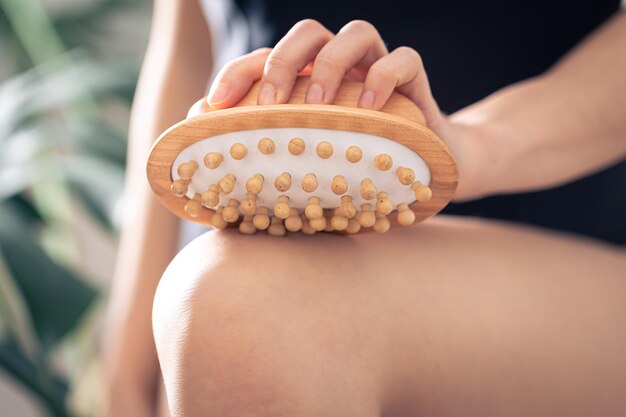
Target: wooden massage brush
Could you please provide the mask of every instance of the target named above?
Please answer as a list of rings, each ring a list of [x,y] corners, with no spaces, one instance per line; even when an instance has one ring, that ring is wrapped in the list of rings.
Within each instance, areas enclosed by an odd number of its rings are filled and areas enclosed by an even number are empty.
[[[385,232],[393,225],[406,226],[423,220],[439,212],[453,196],[458,181],[455,162],[445,145],[425,124],[424,116],[411,100],[395,92],[380,111],[356,108],[363,83],[343,82],[332,105],[303,104],[309,81],[308,77],[299,77],[288,104],[257,106],[259,82],[234,108],[211,111],[204,99],[195,106],[200,114],[177,123],[162,134],[152,148],[147,165],[147,174],[151,187],[165,206],[180,217],[220,229],[236,225],[242,234],[251,234],[264,229],[271,235],[282,236],[288,231],[309,234],[321,231],[342,231],[349,233],[370,230]]]

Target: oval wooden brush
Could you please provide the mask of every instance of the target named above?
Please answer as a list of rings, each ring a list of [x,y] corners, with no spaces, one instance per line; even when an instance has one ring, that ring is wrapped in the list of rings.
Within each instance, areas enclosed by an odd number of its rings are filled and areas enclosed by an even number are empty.
[[[332,105],[304,105],[304,97],[309,81],[308,77],[299,77],[288,104],[256,106],[259,84],[255,84],[245,98],[233,108],[212,111],[203,99],[192,108],[193,115],[171,127],[158,138],[149,155],[147,173],[150,185],[162,203],[178,216],[216,228],[238,227],[243,234],[252,234],[261,229],[278,236],[300,231],[307,234],[323,231],[338,231],[349,233],[372,230],[382,233],[397,225],[407,226],[436,214],[451,200],[457,185],[457,173],[455,161],[445,145],[425,124],[423,115],[413,102],[395,92],[380,111],[356,108],[363,84],[356,82],[343,82]]]

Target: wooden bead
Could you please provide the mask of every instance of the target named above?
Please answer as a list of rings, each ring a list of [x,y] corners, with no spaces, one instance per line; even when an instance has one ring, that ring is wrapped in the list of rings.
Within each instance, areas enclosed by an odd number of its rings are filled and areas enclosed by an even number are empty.
[[[401,184],[406,185],[411,185],[415,180],[415,174],[413,170],[409,168],[404,167],[400,167],[396,170],[396,174]]]
[[[208,190],[201,194],[201,203],[204,207],[211,208],[216,207],[219,203],[219,190],[216,184],[212,184]]]
[[[411,185],[411,189],[414,191],[416,200],[419,202],[426,202],[430,200],[432,196],[432,190],[428,186],[421,184],[418,180]]]
[[[210,152],[205,155],[204,162],[205,166],[210,169],[215,169],[219,167],[223,160],[223,156],[221,153],[217,152]]]
[[[256,212],[257,207],[256,206],[257,195],[253,193],[248,193],[246,197],[241,203],[240,207],[243,214],[246,215],[254,215]]]
[[[239,202],[235,199],[230,199],[228,206],[223,208],[222,215],[225,221],[229,223],[233,223],[239,220],[240,215],[238,210]]]
[[[309,197],[307,206],[305,208],[305,216],[310,220],[318,219],[323,217],[323,211],[320,205],[320,201],[319,197]]]
[[[370,179],[365,179],[361,181],[361,186],[360,193],[361,197],[366,200],[370,200],[376,198],[377,193],[377,189],[376,188]]]
[[[258,148],[261,153],[267,155],[272,154],[275,150],[275,144],[273,140],[269,138],[262,138],[258,143]]]
[[[398,205],[397,219],[399,224],[403,226],[407,226],[413,224],[415,221],[415,214],[409,207],[407,203],[402,203]]]
[[[285,219],[284,224],[286,229],[290,232],[296,232],[302,230],[303,222],[297,208],[291,208],[289,216]]]
[[[377,194],[376,211],[376,215],[386,215],[390,214],[393,210],[393,205],[388,196],[386,192],[381,192]]]
[[[301,186],[304,191],[310,193],[310,192],[314,192],[317,188],[318,186],[318,182],[316,176],[312,173],[307,173],[303,178],[301,182]]]
[[[312,235],[316,233],[316,230],[311,227],[310,222],[303,214],[302,216],[301,214],[302,224],[301,232],[306,235]]]
[[[218,184],[218,188],[221,194],[227,195],[228,194],[233,191],[235,182],[235,176],[231,174],[227,174],[226,176],[219,180]]]
[[[250,178],[246,181],[246,190],[250,193],[258,194],[262,191],[263,187],[264,177],[260,174],[256,174]]]
[[[304,152],[305,148],[305,143],[303,139],[299,138],[294,138],[290,140],[288,144],[288,148],[289,152],[293,155],[300,155]]]
[[[377,215],[376,218],[375,223],[373,226],[373,228],[376,232],[381,233],[386,233],[390,228],[390,222],[386,216],[384,215]]]
[[[268,215],[269,211],[267,207],[259,207],[256,213],[253,218],[253,225],[259,230],[264,230],[268,228],[270,224],[270,219]]]
[[[178,179],[174,181],[173,181],[170,188],[175,195],[179,197],[183,197],[186,193],[188,189],[189,181],[187,180],[182,179]]]
[[[325,159],[329,158],[332,154],[333,153],[333,149],[332,144],[326,141],[321,141],[317,146],[316,151],[319,157]]]
[[[268,230],[268,234],[272,235],[273,236],[281,237],[285,235],[286,234],[286,230],[282,219],[276,217],[272,217],[270,226],[269,226]]]
[[[202,207],[200,200],[200,195],[196,194],[193,199],[187,201],[185,205],[184,204],[184,209],[185,213],[191,217],[198,217],[201,211]]]
[[[213,228],[220,230],[222,230],[226,228],[228,224],[223,218],[222,214],[223,208],[222,206],[219,206],[217,210],[212,216],[210,221]]]
[[[361,225],[359,220],[357,216],[356,216],[348,220],[348,225],[345,230],[347,233],[354,234],[359,232],[361,228]]]
[[[342,231],[346,229],[347,228],[349,223],[349,219],[342,215],[340,208],[339,210],[339,208],[335,210],[335,214],[331,219],[331,223],[334,229],[338,231]]]
[[[334,194],[339,195],[343,195],[347,190],[348,186],[347,182],[343,176],[339,175],[338,175],[333,178],[333,180],[331,184],[331,188]]]
[[[371,205],[372,204],[366,203],[361,205],[361,211],[359,214],[359,221],[362,227],[371,227],[375,224],[376,218]]]
[[[310,219],[309,222],[310,227],[314,230],[318,232],[324,230],[327,222],[325,217],[321,217],[316,219]]]
[[[230,148],[230,154],[233,159],[238,160],[244,159],[248,152],[246,146],[240,143],[234,143]]]
[[[192,160],[191,161],[180,164],[177,170],[178,174],[181,178],[182,179],[186,180],[190,180],[196,171],[198,167],[198,165],[196,161]]]
[[[290,198],[284,195],[282,195],[278,197],[278,202],[275,206],[273,211],[275,216],[281,219],[285,219],[289,216],[290,212],[290,208],[288,204]]]
[[[283,173],[276,177],[275,181],[274,182],[275,188],[280,192],[285,192],[289,190],[291,186],[291,177],[289,173],[283,172]]]
[[[341,212],[343,216],[349,219],[353,218],[356,215],[357,211],[355,204],[352,201],[352,197],[347,195],[341,197],[341,207],[340,205]]]
[[[375,157],[374,163],[375,161],[375,166],[380,170],[385,171],[389,170],[392,167],[393,163],[392,158],[387,154],[380,154]]]
[[[355,163],[359,162],[362,158],[362,153],[361,149],[357,146],[351,146],[347,148],[346,153],[346,158],[349,162],[354,163]]]
[[[251,215],[244,215],[243,221],[239,224],[239,230],[241,234],[250,235],[255,234],[257,230],[255,226],[253,225],[252,220],[253,216]]]

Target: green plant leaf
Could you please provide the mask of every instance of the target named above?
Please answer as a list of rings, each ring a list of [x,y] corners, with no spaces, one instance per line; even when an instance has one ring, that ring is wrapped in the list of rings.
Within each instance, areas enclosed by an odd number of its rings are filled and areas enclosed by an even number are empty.
[[[33,119],[54,111],[74,109],[83,114],[93,109],[91,99],[101,95],[111,95],[128,90],[132,91],[135,79],[135,72],[122,66],[111,63],[104,65],[95,61],[86,54],[75,51],[60,56],[53,60],[17,75],[0,84],[0,137],[0,141]],[[91,106],[80,105],[83,100],[88,100]]]
[[[4,337],[0,337],[0,366],[4,369],[18,381],[31,390],[42,402],[48,409],[51,415],[58,417],[70,417],[65,406],[65,402],[68,390],[66,383],[58,378],[54,377],[46,366],[38,366],[26,357],[12,339]]]
[[[125,134],[117,129],[99,120],[85,120],[70,124],[68,128],[68,135],[65,139],[70,142],[77,148],[77,152],[99,158],[112,163],[118,166],[117,172],[123,171],[126,159],[126,150],[127,146]]]
[[[118,166],[100,158],[70,155],[64,158],[65,165],[64,169],[70,191],[79,197],[89,211],[101,224],[109,229],[115,229],[117,225],[115,217],[117,206],[122,196],[124,179],[123,170]]]
[[[71,272],[58,265],[45,253],[36,240],[37,231],[27,216],[23,214],[16,203],[11,199],[0,203],[0,250],[4,253],[7,268],[15,279],[30,313],[36,332],[43,347],[48,350],[59,341],[67,332],[71,330],[97,295],[96,291]]]
[[[27,310],[23,297],[16,285],[14,279],[7,268],[5,260],[0,250],[0,322],[4,327],[7,333],[14,339],[21,349],[29,358],[33,358],[39,355],[40,350],[40,346],[35,334],[30,315]]]

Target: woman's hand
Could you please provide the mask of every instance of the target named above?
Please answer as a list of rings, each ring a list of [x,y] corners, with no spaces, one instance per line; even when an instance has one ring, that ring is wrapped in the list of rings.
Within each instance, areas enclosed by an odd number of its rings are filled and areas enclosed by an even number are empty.
[[[626,106],[626,77],[626,55],[620,53],[626,43],[626,13],[620,12],[609,20],[544,74],[506,87],[448,117],[441,113],[431,93],[428,80],[419,54],[411,48],[401,47],[389,53],[375,28],[367,22],[353,21],[335,35],[316,21],[304,20],[293,27],[274,49],[261,49],[239,58],[226,65],[218,75],[206,100],[212,108],[224,108],[236,104],[248,91],[254,81],[261,80],[262,86],[258,99],[259,104],[283,103],[288,100],[296,77],[300,74],[311,74],[311,84],[306,96],[307,103],[331,103],[343,78],[364,81],[364,88],[359,101],[359,107],[380,109],[395,89],[415,102],[425,115],[427,125],[443,139],[456,159],[459,177],[455,200],[470,199],[497,193],[510,193],[542,189],[562,184],[584,176],[623,159],[626,154],[626,127],[623,110]]]
[[[207,100],[211,108],[226,108],[234,105],[244,97],[254,82],[261,79],[261,86],[257,104],[280,104],[288,101],[297,76],[310,73],[311,81],[304,102],[311,104],[328,104],[333,102],[339,86],[343,79],[362,81],[364,86],[358,102],[359,107],[379,110],[395,90],[411,99],[424,113],[427,125],[445,140],[457,160],[460,178],[457,197],[465,198],[478,195],[481,190],[471,185],[477,158],[466,158],[477,152],[463,149],[471,145],[469,138],[474,136],[471,131],[450,125],[447,118],[442,114],[431,92],[428,79],[419,53],[411,48],[403,46],[389,52],[375,27],[367,22],[358,20],[350,22],[335,35],[315,20],[303,20],[296,24],[273,49],[267,48],[259,49],[232,61],[221,69],[211,88]]]
[[[419,54],[413,48],[401,47],[389,53],[376,28],[366,21],[351,21],[335,35],[315,20],[303,20],[296,24],[273,49],[266,48],[258,50],[234,60],[223,68],[218,75],[208,96],[208,102],[212,107],[221,108],[236,104],[245,94],[254,80],[263,79],[257,104],[280,104],[288,101],[297,75],[303,71],[310,72],[311,82],[305,101],[310,104],[332,104],[339,86],[344,78],[365,82],[358,107],[377,109],[382,107],[395,89],[413,100],[424,111],[428,125],[433,127],[445,122],[431,93],[427,77]]]

